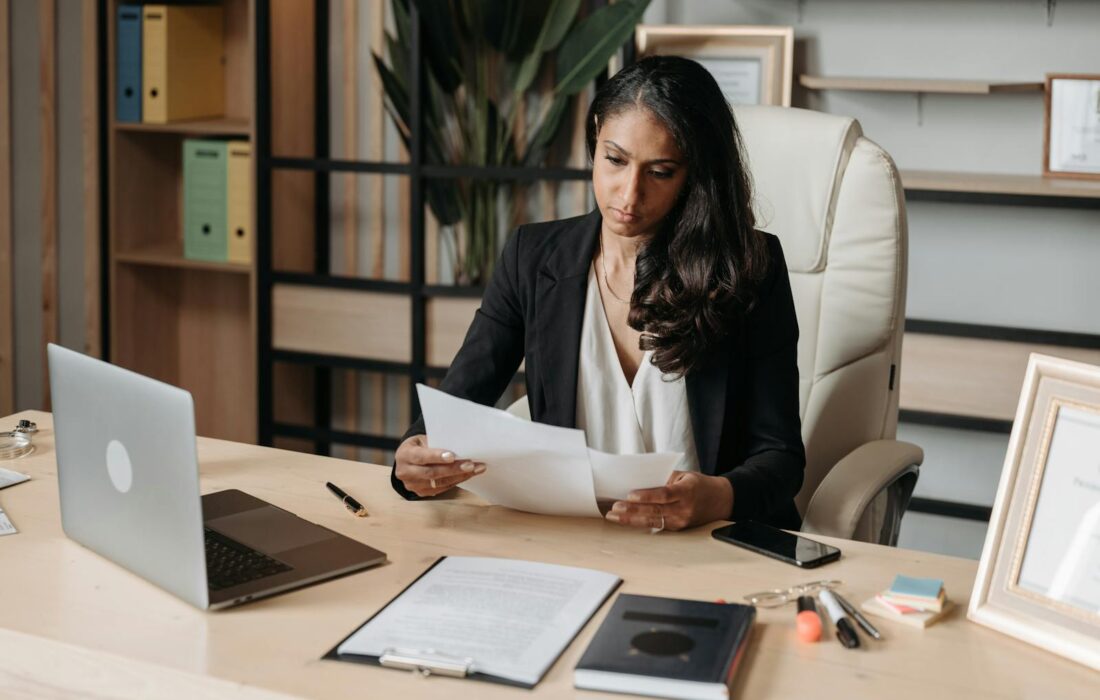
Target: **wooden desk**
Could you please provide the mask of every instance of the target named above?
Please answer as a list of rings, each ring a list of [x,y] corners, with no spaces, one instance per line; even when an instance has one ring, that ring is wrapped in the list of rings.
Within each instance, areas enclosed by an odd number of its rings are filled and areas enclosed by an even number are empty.
[[[321,655],[385,603],[440,555],[483,555],[522,558],[602,569],[624,578],[623,592],[736,601],[749,592],[823,578],[843,579],[842,591],[856,603],[888,585],[895,573],[941,576],[958,608],[942,623],[923,631],[875,619],[887,639],[850,652],[834,640],[808,646],[795,640],[793,607],[760,611],[752,643],[734,688],[735,698],[859,697],[926,698],[1096,698],[1100,674],[966,621],[964,613],[977,565],[974,561],[845,541],[841,561],[808,573],[711,539],[709,526],[688,532],[651,535],[593,519],[552,518],[484,506],[471,497],[412,503],[403,501],[389,488],[387,468],[208,439],[198,441],[204,492],[236,487],[387,552],[391,562],[376,569],[222,612],[202,613],[66,538],[60,524],[50,415],[29,412],[0,421],[5,426],[24,416],[40,424],[36,454],[4,465],[30,474],[34,480],[0,491],[0,503],[20,532],[0,539],[0,697],[64,697],[96,691],[96,697],[190,697],[265,698],[288,696],[337,698],[524,697],[529,692],[489,683],[440,678],[421,679],[401,671],[319,660]],[[615,696],[574,691],[571,671],[606,612],[605,605],[531,694],[538,697]],[[325,479],[342,485],[366,505],[372,517],[353,519],[323,486]]]

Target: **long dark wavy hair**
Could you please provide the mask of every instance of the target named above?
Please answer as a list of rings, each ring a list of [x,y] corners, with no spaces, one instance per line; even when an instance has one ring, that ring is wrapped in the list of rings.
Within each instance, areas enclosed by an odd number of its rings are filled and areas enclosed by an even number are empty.
[[[716,344],[736,327],[739,318],[750,309],[755,299],[755,288],[765,275],[769,261],[765,237],[757,230],[751,206],[752,188],[739,133],[731,110],[713,76],[697,62],[677,56],[650,56],[624,69],[604,83],[587,111],[586,138],[589,158],[594,160],[598,134],[597,125],[629,109],[644,108],[669,130],[679,148],[688,171],[680,196],[659,231],[638,251],[628,324],[642,333],[640,349],[653,351],[652,362],[664,373],[683,376],[699,365]]]

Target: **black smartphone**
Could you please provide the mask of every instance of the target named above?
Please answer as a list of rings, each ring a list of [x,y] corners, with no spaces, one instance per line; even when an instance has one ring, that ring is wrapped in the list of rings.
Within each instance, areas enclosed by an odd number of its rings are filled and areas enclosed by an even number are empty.
[[[711,534],[715,538],[803,568],[813,568],[838,559],[841,553],[840,549],[760,523],[752,521],[740,521],[730,525],[715,529]]]

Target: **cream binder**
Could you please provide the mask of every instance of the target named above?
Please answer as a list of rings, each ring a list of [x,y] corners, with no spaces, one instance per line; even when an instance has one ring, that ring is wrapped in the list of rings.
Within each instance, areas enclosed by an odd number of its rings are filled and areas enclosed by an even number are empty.
[[[223,15],[221,6],[146,5],[143,9],[142,73],[143,81],[142,116],[144,122],[159,123],[206,117],[220,117],[224,114]]]
[[[228,145],[227,174],[227,216],[228,262],[250,263],[252,259],[252,169],[251,145],[248,141],[230,141]]]

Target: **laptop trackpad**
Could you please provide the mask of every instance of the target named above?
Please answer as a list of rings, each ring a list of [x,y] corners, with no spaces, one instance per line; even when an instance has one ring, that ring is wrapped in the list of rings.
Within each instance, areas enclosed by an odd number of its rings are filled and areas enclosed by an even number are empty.
[[[207,521],[205,525],[243,544],[266,553],[272,554],[312,544],[336,537],[334,533],[314,524],[301,519],[273,506],[265,506]]]

